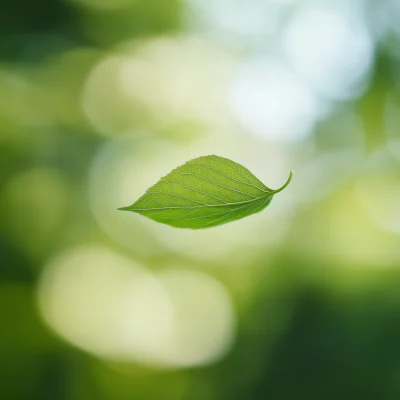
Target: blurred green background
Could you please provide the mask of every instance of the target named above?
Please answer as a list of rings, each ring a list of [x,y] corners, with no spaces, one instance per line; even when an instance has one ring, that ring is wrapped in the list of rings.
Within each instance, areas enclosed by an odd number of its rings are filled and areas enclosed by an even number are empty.
[[[0,400],[223,400],[400,399],[400,3],[396,0],[309,0],[12,0],[0,4],[0,256]],[[293,183],[263,213],[223,226],[202,231],[172,229],[137,215],[115,211],[133,202],[152,184],[171,169],[198,155],[217,154],[243,164],[269,187],[279,187],[293,169]]]

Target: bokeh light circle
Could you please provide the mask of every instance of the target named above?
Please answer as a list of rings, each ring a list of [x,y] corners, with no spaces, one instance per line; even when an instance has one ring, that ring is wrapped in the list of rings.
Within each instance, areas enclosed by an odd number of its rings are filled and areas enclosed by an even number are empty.
[[[135,129],[139,126],[161,131],[184,124],[188,125],[211,126],[224,122],[228,114],[228,109],[225,100],[231,76],[233,72],[234,60],[215,45],[204,40],[193,37],[185,38],[162,38],[139,42],[131,42],[123,43],[94,66],[86,81],[82,97],[82,105],[85,115],[96,130],[105,135],[123,134]]]
[[[334,7],[312,7],[300,8],[293,16],[289,23],[284,35],[283,46],[286,55],[296,70],[310,85],[329,98],[341,100],[354,98],[360,96],[366,89],[369,82],[369,73],[371,69],[374,57],[374,45],[358,9]]]
[[[202,365],[212,363],[222,358],[232,347],[236,329],[235,312],[229,295],[226,289],[211,276],[201,272],[185,269],[171,268],[161,272],[158,276],[165,287],[171,298],[175,313],[175,322],[174,341],[167,356],[168,362],[181,366]]]
[[[263,57],[245,62],[234,81],[230,99],[231,108],[241,123],[252,132],[266,139],[284,142],[296,141],[304,138],[311,130],[317,118],[324,110],[324,105],[311,89],[294,74],[283,62],[270,60]]]
[[[102,357],[119,360],[144,361],[152,361],[170,341],[173,330],[173,313],[169,298],[162,286],[144,267],[107,248],[100,246],[87,246],[66,251],[50,261],[46,267],[39,286],[38,298],[40,310],[47,323],[61,336],[78,347]]]
[[[58,255],[47,264],[41,277],[38,290],[38,303],[40,311],[47,324],[64,339],[87,352],[110,361],[145,364],[165,368],[173,368],[209,364],[222,358],[232,346],[235,333],[235,314],[230,296],[226,289],[212,277],[203,273],[175,268],[166,270],[157,275],[153,274],[142,265],[106,247],[92,245],[75,248]]]

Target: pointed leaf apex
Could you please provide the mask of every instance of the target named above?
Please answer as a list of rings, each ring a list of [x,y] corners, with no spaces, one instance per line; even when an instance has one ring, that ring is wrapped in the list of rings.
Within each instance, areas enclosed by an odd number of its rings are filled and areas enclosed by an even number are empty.
[[[126,206],[128,207],[122,207],[117,209],[117,210],[124,211],[132,211],[131,206]]]

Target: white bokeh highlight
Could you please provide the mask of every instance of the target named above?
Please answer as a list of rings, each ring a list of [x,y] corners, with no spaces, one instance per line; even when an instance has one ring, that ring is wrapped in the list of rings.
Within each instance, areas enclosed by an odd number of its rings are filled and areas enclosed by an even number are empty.
[[[138,263],[104,246],[85,246],[67,251],[51,260],[46,266],[40,281],[38,291],[38,305],[43,317],[49,326],[63,338],[79,348],[105,360],[138,363],[161,368],[179,368],[209,364],[220,360],[232,347],[236,329],[235,311],[228,291],[210,275],[198,272],[191,272],[186,268],[169,268],[157,276]]]
[[[162,38],[145,41],[123,43],[114,51],[99,61],[92,69],[85,83],[82,98],[82,108],[88,120],[97,131],[108,136],[122,134],[132,131],[139,126],[158,131],[185,124],[203,126],[214,126],[225,122],[229,111],[225,100],[235,63],[232,57],[210,42],[196,37],[178,37],[176,38]]]
[[[251,1],[239,0],[186,0],[187,7],[184,15],[186,24],[189,30],[204,31],[208,33],[212,32],[214,38],[217,36],[230,41],[237,39],[246,43],[253,43],[262,42],[265,38],[273,36],[277,32],[282,15],[282,5],[291,0],[276,0],[272,1],[256,0]]]
[[[284,63],[263,57],[259,57],[244,63],[233,84],[230,99],[230,103],[232,110],[243,126],[264,139],[286,142],[296,141],[304,138],[311,130],[316,120],[325,110],[325,106],[311,88],[294,74]]]
[[[300,8],[290,20],[283,37],[283,49],[286,56],[295,69],[305,80],[309,84],[324,96],[337,100],[345,100],[355,98],[361,95],[368,88],[369,76],[373,63],[374,53],[374,44],[366,27],[359,9],[354,2],[355,7],[345,6],[319,6]]]
[[[142,266],[105,247],[97,246],[86,246],[67,251],[49,262],[44,271],[39,287],[38,297],[40,309],[47,323],[66,340],[83,349],[99,356],[112,359],[154,360],[156,356],[171,340],[174,325],[172,305],[167,294],[160,283]]]
[[[166,359],[171,360],[178,365],[184,366],[209,364],[221,358],[231,349],[235,337],[236,325],[236,319],[229,294],[223,285],[210,276],[202,272],[175,267],[164,270],[158,276],[169,294],[174,308],[175,323],[174,340],[167,355]]]

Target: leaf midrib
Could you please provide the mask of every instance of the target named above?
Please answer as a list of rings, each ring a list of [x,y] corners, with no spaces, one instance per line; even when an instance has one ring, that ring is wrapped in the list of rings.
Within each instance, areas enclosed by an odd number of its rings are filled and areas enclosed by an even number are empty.
[[[155,210],[178,209],[192,209],[196,208],[217,207],[224,207],[236,205],[240,205],[247,204],[258,201],[262,199],[265,199],[270,196],[274,194],[274,191],[273,191],[269,193],[268,194],[245,201],[239,202],[219,204],[208,204],[193,206],[186,206],[178,207],[168,206],[160,208],[134,208],[136,209],[129,207],[123,209],[129,210],[138,211],[151,211]],[[166,193],[163,194],[171,195],[172,194]],[[156,193],[154,192],[148,192],[151,193]]]

